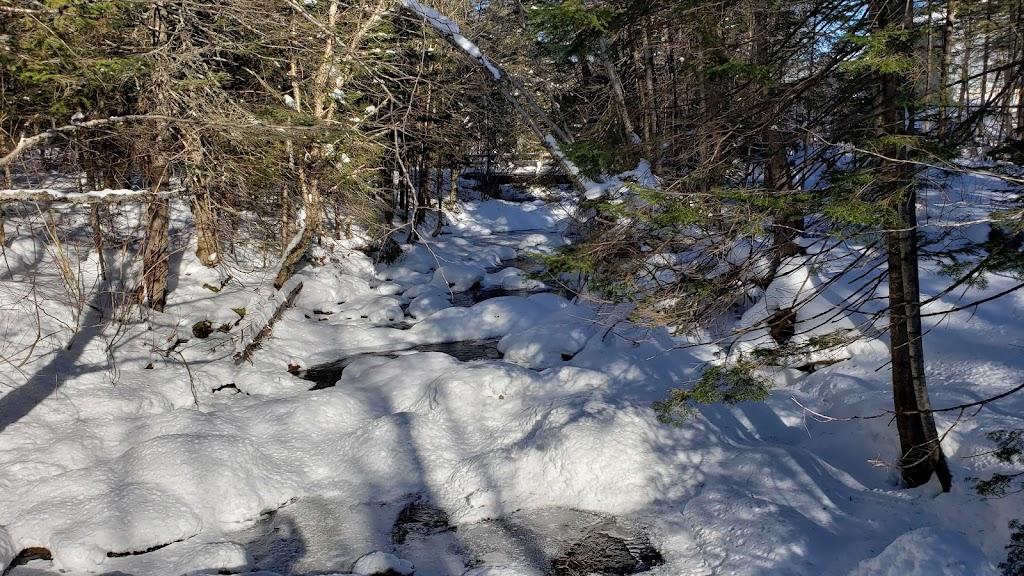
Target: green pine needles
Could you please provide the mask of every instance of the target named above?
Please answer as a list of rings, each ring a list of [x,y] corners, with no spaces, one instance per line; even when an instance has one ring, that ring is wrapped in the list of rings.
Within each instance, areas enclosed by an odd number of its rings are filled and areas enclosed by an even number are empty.
[[[1009,526],[1011,531],[1010,542],[1005,548],[1007,551],[1007,557],[1006,561],[999,564],[999,567],[1003,576],[1024,576],[1024,525],[1017,519],[1010,521]]]
[[[659,422],[680,426],[696,418],[700,406],[716,403],[731,405],[745,401],[764,401],[768,396],[773,383],[771,379],[757,373],[758,364],[741,359],[731,364],[713,365],[705,367],[699,380],[689,389],[671,389],[666,400],[653,402],[652,406],[656,413]]]

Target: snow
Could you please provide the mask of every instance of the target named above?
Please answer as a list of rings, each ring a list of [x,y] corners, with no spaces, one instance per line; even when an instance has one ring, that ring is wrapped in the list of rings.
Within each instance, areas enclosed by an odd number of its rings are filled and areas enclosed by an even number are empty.
[[[901,535],[878,556],[861,562],[849,576],[899,576],[907,574],[931,574],[937,576],[958,576],[966,574],[986,576],[999,574],[994,565],[988,560],[960,534],[954,531],[925,527]]]
[[[416,0],[402,0],[403,6],[408,10],[420,16],[428,24],[450,40],[470,57],[479,62],[489,71],[495,80],[502,79],[502,72],[485,57],[477,45],[460,34],[460,30],[457,24],[434,9],[421,4]]]
[[[10,568],[11,576],[106,573],[372,574],[391,569],[399,574],[501,576],[546,574],[544,561],[602,522],[641,528],[666,559],[651,575],[713,574],[995,574],[1009,540],[1008,520],[1024,516],[1022,495],[982,500],[965,479],[1007,470],[992,458],[985,431],[1020,428],[1024,400],[1011,395],[969,419],[936,414],[957,485],[946,495],[933,485],[904,490],[894,469],[871,464],[898,460],[897,436],[888,418],[825,421],[815,413],[837,418],[880,414],[891,405],[887,342],[864,317],[832,313],[871,285],[858,270],[835,276],[851,258],[792,257],[732,326],[739,329],[719,342],[706,333],[674,334],[629,323],[630,307],[569,299],[525,275],[518,262],[527,253],[549,253],[561,244],[573,206],[489,201],[462,202],[441,236],[407,246],[393,265],[377,265],[348,242],[325,242],[322,264],[303,267],[281,291],[272,290],[273,274],[255,267],[212,271],[188,254],[188,205],[173,202],[172,234],[185,247],[166,311],[123,324],[101,324],[91,307],[68,301],[47,239],[28,234],[29,223],[7,219],[6,263],[0,265],[0,352],[11,360],[0,374],[0,570],[25,548],[45,547],[53,557]],[[975,309],[925,318],[927,370],[935,407],[971,402],[1010,389],[1024,378],[1024,297],[1019,292]],[[649,405],[698,377],[704,367],[775,343],[757,321],[790,307],[796,310],[797,339],[854,330],[866,337],[809,358],[813,373],[775,366],[776,389],[766,402],[707,407],[696,420],[678,428],[658,423]],[[997,195],[987,182],[963,178],[956,193],[926,196],[927,233],[941,234],[943,221],[972,222]],[[453,530],[414,532],[404,544],[393,541],[395,520],[409,502],[424,502],[442,511]],[[461,361],[448,354],[415,350],[430,343],[494,341],[504,359]],[[234,359],[298,282],[304,287],[250,360],[237,365]],[[67,246],[80,264],[85,302],[99,302],[101,284],[87,246]],[[312,391],[304,369],[355,356],[332,387]],[[538,291],[455,306],[452,299],[476,288]],[[971,289],[968,299],[995,294],[1013,285],[1014,279],[990,274],[988,287]],[[921,276],[925,292],[936,295],[950,282],[927,263]],[[958,291],[925,306],[927,311],[945,311],[962,301]],[[192,325],[205,318],[221,329],[203,340],[191,334]],[[86,222],[87,211],[71,206],[65,222]],[[981,224],[960,226],[969,237],[982,234]],[[738,245],[732,257],[745,259],[751,247]],[[83,326],[68,349],[77,317]]]
[[[372,575],[392,571],[403,576],[407,576],[414,573],[414,568],[412,563],[385,552],[377,551],[360,558],[355,564],[352,569],[355,574],[366,575]]]
[[[173,197],[181,192],[173,190],[155,194],[152,190],[144,189],[106,189],[81,192],[72,192],[61,189],[42,188],[44,189],[6,189],[0,190],[0,200],[5,201],[19,200],[29,198],[40,200],[46,199],[69,202],[84,202],[100,200],[115,202],[132,200],[141,197]]]

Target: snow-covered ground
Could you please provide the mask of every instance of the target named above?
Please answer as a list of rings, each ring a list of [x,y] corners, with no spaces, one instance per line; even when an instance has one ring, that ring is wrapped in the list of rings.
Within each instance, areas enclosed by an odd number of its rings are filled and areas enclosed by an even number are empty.
[[[848,416],[878,414],[892,406],[885,339],[864,339],[842,349],[843,360],[808,373],[780,370],[777,388],[766,402],[706,407],[697,420],[680,428],[658,423],[650,405],[727,355],[726,349],[623,322],[623,308],[570,301],[551,292],[488,299],[468,307],[451,306],[451,294],[477,287],[536,291],[540,286],[506,263],[522,252],[545,252],[558,245],[569,214],[563,205],[490,201],[462,203],[445,235],[408,247],[395,265],[376,265],[347,241],[328,246],[326,262],[299,270],[302,291],[252,358],[236,365],[235,354],[260,329],[278,299],[263,271],[204,269],[184,241],[172,262],[175,277],[166,312],[124,325],[101,322],[110,311],[94,254],[68,240],[62,252],[9,220],[0,277],[0,568],[26,548],[44,548],[53,556],[12,567],[11,576],[100,573],[144,575],[253,572],[285,574],[376,573],[494,576],[546,574],[552,561],[596,533],[652,545],[664,560],[649,573],[668,575],[741,574],[995,574],[1009,538],[1007,522],[1024,514],[1020,495],[985,501],[967,480],[1000,471],[984,432],[1024,427],[1024,399],[1013,395],[971,415],[937,414],[956,484],[943,495],[935,483],[913,490],[902,489],[895,469],[872,464],[898,461],[898,439],[889,419],[841,420]],[[1024,293],[1017,292],[978,308],[925,319],[929,383],[936,408],[969,402],[1010,389],[1024,380]],[[496,338],[503,360],[463,362],[443,353],[411,351],[421,344]],[[348,366],[336,386],[315,390],[300,376],[306,368],[367,352]],[[851,294],[859,273],[832,284],[800,312],[807,323]],[[799,277],[800,288],[823,286],[827,267],[790,263],[797,271],[766,292],[777,300]],[[1013,278],[992,275],[971,297],[995,294],[1013,285]],[[948,221],[950,200],[931,194],[927,211]],[[935,295],[950,281],[927,268],[923,290]],[[189,215],[177,205],[174,224],[186,239]],[[955,306],[959,292],[928,305],[926,312]],[[193,335],[192,326],[206,319],[215,330],[205,339]],[[54,262],[70,261],[75,282],[65,283]],[[991,194],[978,178],[960,185],[964,192]],[[73,210],[64,215],[70,228],[86,216]],[[839,420],[823,421],[803,407]]]

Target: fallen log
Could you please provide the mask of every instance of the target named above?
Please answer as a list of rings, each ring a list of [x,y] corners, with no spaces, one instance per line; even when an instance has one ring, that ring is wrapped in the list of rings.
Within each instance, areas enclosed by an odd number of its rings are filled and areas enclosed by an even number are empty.
[[[237,366],[249,360],[254,352],[260,348],[262,341],[272,334],[273,326],[280,318],[283,314],[284,310],[293,304],[294,300],[303,288],[303,283],[298,280],[287,293],[283,300],[278,304],[273,313],[267,320],[263,326],[241,350],[234,355],[234,361]],[[274,296],[279,296],[283,294],[287,285]]]

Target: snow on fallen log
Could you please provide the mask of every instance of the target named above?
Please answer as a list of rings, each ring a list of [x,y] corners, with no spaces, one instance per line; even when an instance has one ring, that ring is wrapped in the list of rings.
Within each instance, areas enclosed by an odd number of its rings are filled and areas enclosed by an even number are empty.
[[[462,35],[457,24],[434,9],[421,4],[416,0],[403,0],[403,6],[411,12],[420,16],[425,22],[436,30],[444,37],[464,52],[471,58],[478,62],[489,71],[495,80],[501,79],[503,75],[502,71],[485,57],[477,45]]]
[[[562,166],[576,187],[588,197],[596,197],[603,193],[601,185],[581,175],[579,170],[569,161],[561,149],[562,145],[572,142],[571,135],[562,129],[545,113],[522,83],[513,78],[486,57],[477,45],[462,35],[457,24],[434,9],[423,5],[416,0],[402,0],[402,7],[420,18],[443,38],[471,60],[486,69],[502,95],[508,100],[534,133],[542,144]]]
[[[84,204],[88,203],[145,202],[178,197],[182,194],[183,190],[170,190],[157,193],[147,189],[107,189],[82,192],[71,192],[54,189],[9,189],[0,191],[0,203],[21,201],[36,202],[60,202]]]
[[[253,314],[247,330],[243,330],[241,339],[237,342],[234,358],[235,364],[238,365],[248,360],[266,338],[271,334],[274,325],[281,317],[285,309],[291,305],[303,287],[303,281],[293,277],[271,296],[258,311]]]

